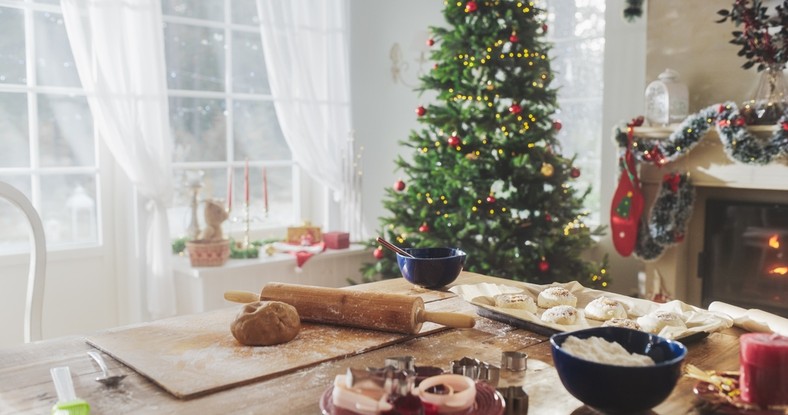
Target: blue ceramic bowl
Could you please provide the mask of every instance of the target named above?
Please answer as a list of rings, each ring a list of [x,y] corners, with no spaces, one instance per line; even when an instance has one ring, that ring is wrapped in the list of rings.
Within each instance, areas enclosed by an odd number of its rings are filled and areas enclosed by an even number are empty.
[[[409,258],[397,254],[397,262],[402,275],[408,282],[427,288],[438,288],[446,285],[454,281],[462,270],[467,256],[462,250],[453,248],[405,248],[404,250],[416,258]]]
[[[565,388],[576,398],[588,406],[603,412],[631,413],[645,411],[659,404],[669,396],[681,374],[683,362],[687,352],[686,347],[681,343],[640,331],[617,327],[598,327],[553,335],[550,339],[554,365]],[[642,367],[628,367],[597,363],[575,357],[562,350],[561,346],[568,336],[583,338],[595,336],[619,343],[629,352],[648,355],[656,362],[656,366]]]

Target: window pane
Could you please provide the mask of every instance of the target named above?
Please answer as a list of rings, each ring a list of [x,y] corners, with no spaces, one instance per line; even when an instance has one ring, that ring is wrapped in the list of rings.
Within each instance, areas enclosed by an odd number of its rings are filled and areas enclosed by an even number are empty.
[[[92,117],[85,97],[73,97],[58,95],[50,95],[40,94],[38,98],[39,114],[39,143],[41,155],[40,166],[92,166],[96,165],[95,156],[95,146]]]
[[[604,47],[605,43],[603,38],[596,38],[583,41],[564,42],[555,45],[552,52],[554,59],[552,67],[556,77],[554,85],[559,88],[559,100],[568,98],[585,97],[601,97],[603,81],[604,57]]]
[[[0,7],[0,83],[25,84],[26,82],[25,48],[24,29],[24,15],[23,10],[3,7]]]
[[[0,93],[0,131],[2,131],[2,139],[0,139],[0,167],[26,167],[30,166],[30,151],[28,127],[27,106],[27,102],[26,95],[21,93]]]
[[[259,25],[259,19],[255,0],[234,0],[231,2],[232,18],[232,23],[238,24]]]
[[[240,32],[234,32],[233,47],[233,92],[241,93],[260,94],[270,94],[270,90],[267,79],[267,75],[261,41],[261,35],[258,33]]]
[[[41,180],[42,189],[46,189],[46,197],[42,199],[43,205],[40,212],[44,225],[48,243],[59,244],[94,243],[98,242],[96,181],[95,176],[79,174],[58,174],[56,175],[42,175]]]
[[[37,57],[36,61],[37,81],[39,85],[81,87],[77,71],[68,40],[62,15],[58,13],[38,12],[35,16],[35,41]]]
[[[0,226],[3,230],[0,234],[0,251],[4,254],[13,254],[30,252],[30,239],[32,236],[27,220],[21,210],[17,207],[9,202],[4,198],[0,198]],[[0,176],[0,180],[5,181],[24,194],[30,199],[31,197],[31,181],[29,176]]]
[[[225,90],[224,84],[225,64],[224,52],[225,44],[224,31],[210,28],[187,25],[168,23],[164,29],[165,55],[168,77],[168,88],[173,89],[219,91]]]
[[[167,15],[185,17],[208,20],[224,21],[224,1],[212,0],[207,1],[201,0],[162,0],[162,14]]]
[[[234,102],[234,159],[241,160],[248,158],[254,160],[288,160],[292,158],[290,150],[286,143],[277,119],[273,103],[268,101],[245,101],[239,100]]]
[[[205,99],[172,97],[169,102],[170,112],[170,121],[174,139],[173,162],[210,161],[223,161],[227,159],[226,121],[225,106],[225,101],[218,99]]]

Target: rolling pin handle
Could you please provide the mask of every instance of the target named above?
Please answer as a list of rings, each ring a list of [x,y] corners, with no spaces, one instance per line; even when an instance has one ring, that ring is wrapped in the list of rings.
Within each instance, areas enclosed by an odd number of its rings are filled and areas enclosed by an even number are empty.
[[[475,317],[459,313],[445,312],[433,312],[424,310],[420,312],[420,320],[423,322],[431,322],[454,328],[472,328],[475,324]]]
[[[260,295],[256,293],[245,291],[231,290],[224,293],[225,300],[232,302],[245,304],[255,302],[260,300]]]

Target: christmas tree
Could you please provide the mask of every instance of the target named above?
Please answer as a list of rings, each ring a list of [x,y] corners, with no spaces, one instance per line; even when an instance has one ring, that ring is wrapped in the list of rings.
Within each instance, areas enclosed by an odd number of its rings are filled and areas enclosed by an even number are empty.
[[[556,117],[556,91],[549,86],[553,77],[548,56],[549,46],[543,38],[548,29],[543,11],[526,2],[506,0],[473,1],[463,2],[445,2],[444,14],[448,27],[431,27],[431,37],[425,41],[431,46],[432,70],[421,78],[420,92],[436,91],[435,102],[418,107],[415,112],[421,127],[400,143],[413,151],[411,160],[398,157],[396,164],[403,177],[387,190],[383,203],[392,216],[382,218],[380,236],[401,247],[448,246],[462,248],[468,255],[465,269],[472,272],[537,283],[576,280],[588,286],[604,287],[608,283],[604,267],[580,259],[582,251],[592,245],[592,231],[584,225],[583,200],[588,192],[580,194],[571,184],[581,174],[570,159],[562,156],[555,136],[562,124]],[[368,264],[363,271],[367,279],[381,274],[385,278],[400,276],[393,253],[373,243],[376,262]]]

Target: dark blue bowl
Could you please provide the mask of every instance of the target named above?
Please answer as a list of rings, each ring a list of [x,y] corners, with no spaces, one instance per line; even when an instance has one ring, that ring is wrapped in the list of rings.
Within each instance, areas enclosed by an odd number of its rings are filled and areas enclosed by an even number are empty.
[[[467,256],[462,250],[453,248],[405,248],[404,250],[416,258],[409,258],[397,254],[397,263],[404,278],[411,283],[427,288],[438,288],[446,285],[454,281],[462,270]]]
[[[554,365],[565,388],[576,398],[588,406],[604,412],[631,413],[645,411],[659,404],[669,396],[681,375],[683,362],[687,352],[685,346],[678,342],[640,331],[617,327],[597,327],[570,332],[555,334],[550,339]],[[656,366],[642,367],[627,367],[592,362],[575,357],[562,350],[561,346],[568,336],[583,338],[595,336],[619,343],[629,352],[648,355],[656,362]]]

